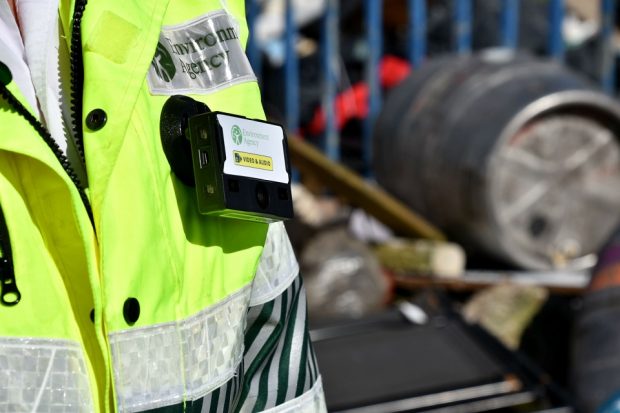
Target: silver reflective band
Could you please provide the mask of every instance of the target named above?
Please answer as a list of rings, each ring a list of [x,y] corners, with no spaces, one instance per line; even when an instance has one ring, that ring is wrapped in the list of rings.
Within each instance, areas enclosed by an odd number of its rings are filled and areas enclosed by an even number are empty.
[[[186,94],[206,94],[235,84],[257,80],[240,43],[238,26],[231,16],[222,9],[178,25],[162,27],[157,48],[148,73],[147,79],[151,93],[163,95]]]
[[[246,286],[222,301],[184,320],[117,332],[109,335],[112,354],[118,412],[134,412],[166,406],[188,400],[195,400],[218,388],[232,377],[243,356],[243,337],[250,294],[250,286]]]
[[[60,339],[14,338],[1,337],[0,342],[0,412],[94,412],[86,367],[81,347],[75,342]]]
[[[287,289],[299,273],[299,267],[293,250],[285,228],[283,222],[277,222],[269,225],[268,233],[263,251],[259,263],[253,285],[250,305],[254,306],[262,304],[272,300],[278,296]]]
[[[263,413],[320,413],[327,412],[324,396],[321,377],[319,376],[311,389],[294,399],[290,400],[283,404],[263,411]]]

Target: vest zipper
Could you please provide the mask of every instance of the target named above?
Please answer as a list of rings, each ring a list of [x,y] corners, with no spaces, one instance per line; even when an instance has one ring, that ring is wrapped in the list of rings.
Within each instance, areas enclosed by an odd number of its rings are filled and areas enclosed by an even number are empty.
[[[60,148],[49,132],[13,95],[4,85],[0,84],[0,96],[20,115],[27,120],[30,125],[36,130],[43,140],[54,154],[69,177],[76,187],[92,223],[94,223],[90,204],[83,187],[65,155]]]
[[[73,18],[70,57],[71,85],[71,108],[72,128],[77,150],[81,159],[85,164],[85,158],[83,146],[82,114],[83,66],[81,44],[81,21],[87,0],[76,0]],[[93,227],[94,223],[91,207],[83,186],[67,158],[49,132],[21,103],[8,89],[4,84],[0,83],[0,96],[20,115],[34,128],[53,153],[77,189]],[[2,209],[0,207],[0,303],[7,306],[16,305],[22,298],[16,283],[12,257],[12,252],[8,230]]]
[[[71,78],[70,82],[71,94],[71,115],[73,138],[75,142],[76,149],[84,166],[85,164],[85,155],[83,141],[82,112],[83,112],[83,83],[84,79],[82,50],[81,39],[81,23],[87,0],[76,0],[74,9],[71,33],[70,56],[70,71]]]
[[[0,302],[6,306],[13,306],[19,303],[21,299],[21,294],[16,284],[10,240],[5,218],[2,210],[0,206]]]
[[[87,0],[77,0],[75,6],[73,17],[70,56],[71,88],[71,108],[72,128],[77,150],[81,160],[85,165],[85,158],[83,146],[82,117],[83,67],[81,45],[81,21]],[[16,112],[26,119],[39,134],[47,145],[52,151],[77,189],[94,228],[94,221],[90,204],[84,190],[85,186],[82,184],[67,158],[46,128],[18,101],[4,85],[0,84],[0,94]]]

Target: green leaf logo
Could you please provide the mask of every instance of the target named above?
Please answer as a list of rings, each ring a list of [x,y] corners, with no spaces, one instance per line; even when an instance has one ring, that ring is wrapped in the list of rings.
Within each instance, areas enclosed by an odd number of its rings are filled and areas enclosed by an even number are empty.
[[[164,45],[158,42],[156,52],[151,63],[155,71],[159,78],[166,82],[170,82],[176,74],[176,68],[174,64],[173,60],[169,52]]]
[[[238,145],[240,145],[243,141],[243,136],[242,131],[240,127],[236,125],[233,125],[231,131],[233,142]]]

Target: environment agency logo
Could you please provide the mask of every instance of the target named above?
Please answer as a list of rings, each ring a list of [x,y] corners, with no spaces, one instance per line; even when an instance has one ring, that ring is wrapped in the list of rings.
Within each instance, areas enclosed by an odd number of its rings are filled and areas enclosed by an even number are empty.
[[[243,141],[243,136],[241,128],[237,125],[233,125],[231,131],[233,142],[238,145],[240,145]]]
[[[170,82],[174,77],[176,73],[176,68],[171,55],[164,45],[158,42],[157,49],[152,61],[152,65],[155,71],[159,78],[166,82]]]

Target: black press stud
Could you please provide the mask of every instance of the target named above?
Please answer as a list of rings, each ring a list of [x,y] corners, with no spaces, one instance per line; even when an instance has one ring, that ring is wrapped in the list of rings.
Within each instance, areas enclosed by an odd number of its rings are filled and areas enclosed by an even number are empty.
[[[10,70],[4,63],[0,62],[0,83],[5,86],[6,86],[11,82],[12,78],[12,74]]]
[[[129,297],[125,302],[123,308],[123,315],[125,320],[128,325],[133,325],[138,320],[140,313],[140,305],[138,300],[133,297]]]
[[[91,309],[90,314],[90,318],[91,322],[93,322],[94,324],[95,316],[95,310],[93,309]]]
[[[95,109],[88,113],[86,120],[86,125],[91,131],[96,131],[102,128],[106,124],[107,120],[107,115],[104,110],[100,109]]]

